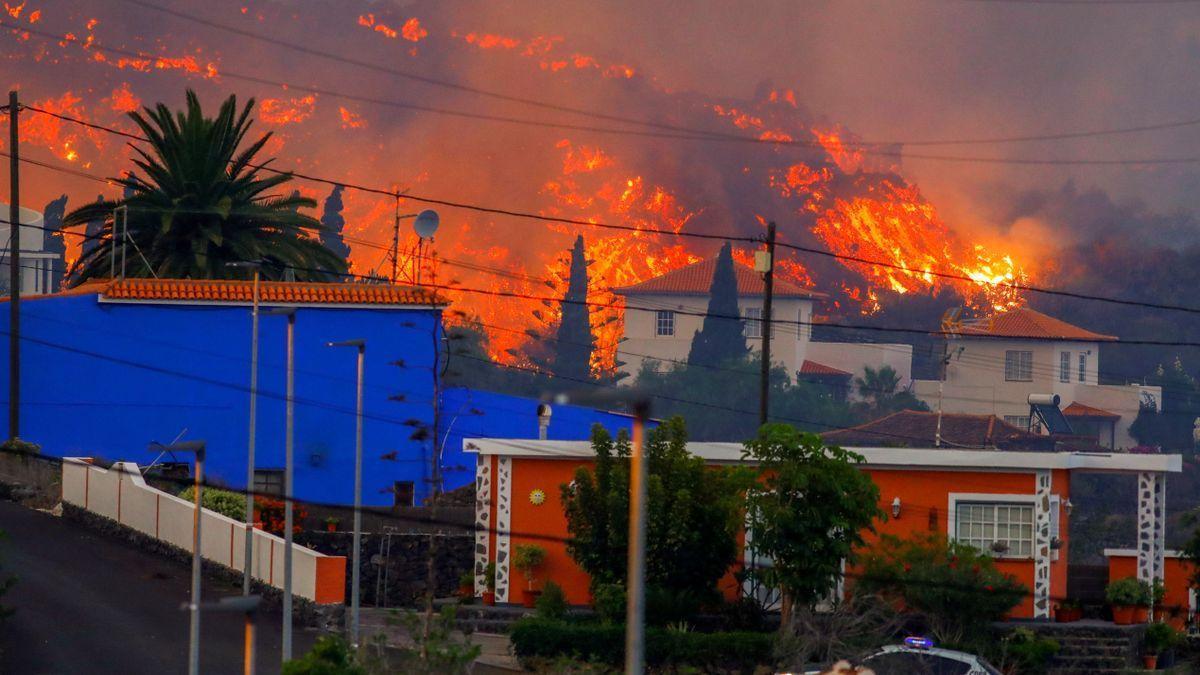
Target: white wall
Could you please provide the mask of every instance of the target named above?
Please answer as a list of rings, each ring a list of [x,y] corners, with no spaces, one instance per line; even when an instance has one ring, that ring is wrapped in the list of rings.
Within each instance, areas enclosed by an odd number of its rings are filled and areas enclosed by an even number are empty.
[[[188,551],[192,551],[195,508],[193,503],[148,486],[135,463],[116,463],[109,469],[104,469],[77,458],[64,458],[62,468],[63,501],[111,519],[140,532]],[[325,555],[293,543],[293,594],[317,602],[330,603],[329,594],[332,589],[344,591],[345,557]],[[244,569],[245,547],[245,524],[207,509],[202,509],[200,552],[202,557],[240,571]],[[276,588],[282,588],[284,539],[260,530],[254,530],[254,561],[251,569],[254,577]]]

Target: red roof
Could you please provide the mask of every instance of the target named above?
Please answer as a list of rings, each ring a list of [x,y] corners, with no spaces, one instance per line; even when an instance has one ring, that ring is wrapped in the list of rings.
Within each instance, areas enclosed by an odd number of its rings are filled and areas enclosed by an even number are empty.
[[[1032,339],[1072,340],[1093,342],[1106,341],[1117,341],[1117,337],[1096,333],[1065,322],[1029,308],[1018,308],[985,319],[975,320],[964,325],[957,333],[964,336],[984,336]]]
[[[716,258],[687,265],[635,285],[614,289],[615,293],[626,295],[649,294],[674,294],[707,295],[710,291],[716,267]],[[765,290],[762,275],[747,265],[734,261],[734,270],[737,282],[739,296],[762,296]],[[801,287],[776,276],[773,281],[773,296],[780,297],[825,298],[826,294]]]
[[[1051,437],[1032,433],[1008,423],[992,415],[942,413],[941,418],[941,431],[942,447],[946,449],[979,449],[992,448],[1015,451],[1053,451],[1057,441]],[[934,412],[904,410],[858,426],[820,433],[824,440],[832,444],[847,446],[934,448],[937,437],[938,414]]]
[[[852,373],[841,370],[830,366],[806,359],[803,362],[799,372],[803,375],[834,376],[852,377]]]
[[[304,304],[410,306],[438,306],[447,304],[445,299],[430,290],[417,287],[380,284],[350,283],[284,282],[265,281],[259,285],[260,301],[265,304]],[[117,281],[105,280],[90,281],[65,291],[61,295],[97,294],[106,300],[135,301],[167,301],[209,303],[250,303],[253,299],[253,282],[244,280],[211,280],[131,278]]]
[[[1115,420],[1122,418],[1119,414],[1077,402],[1073,402],[1062,411],[1063,415],[1072,417],[1111,419]]]

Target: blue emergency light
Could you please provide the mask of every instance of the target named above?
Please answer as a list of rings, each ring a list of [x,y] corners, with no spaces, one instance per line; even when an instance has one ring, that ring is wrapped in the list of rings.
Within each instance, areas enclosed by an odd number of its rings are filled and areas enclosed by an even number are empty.
[[[909,647],[919,649],[927,649],[931,648],[935,645],[931,639],[923,637],[906,637],[904,640],[904,644]]]

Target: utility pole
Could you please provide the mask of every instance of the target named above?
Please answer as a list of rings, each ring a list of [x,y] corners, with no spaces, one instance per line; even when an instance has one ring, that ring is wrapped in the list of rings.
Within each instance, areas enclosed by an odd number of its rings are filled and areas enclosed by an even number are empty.
[[[392,266],[390,280],[392,284],[396,284],[398,271],[398,258],[399,236],[400,222],[401,216],[399,212],[400,206],[400,199],[397,194],[395,201],[395,211],[393,237],[391,252]]]
[[[646,506],[647,495],[646,476],[647,465],[644,448],[645,428],[649,415],[649,403],[645,400],[638,400],[633,403],[634,419],[632,437],[632,455],[630,461],[630,514],[628,543],[627,576],[626,640],[625,675],[641,675],[644,671],[645,554]]]
[[[756,267],[764,276],[764,297],[761,326],[762,345],[761,350],[760,401],[760,426],[767,423],[769,412],[769,380],[771,364],[770,349],[772,318],[773,280],[774,257],[776,234],[776,225],[773,221],[768,223],[765,256],[756,256]]]
[[[20,297],[21,293],[20,240],[19,145],[18,117],[19,113],[18,91],[10,90],[8,109],[10,124],[10,202],[9,217],[10,239],[9,247],[10,317],[9,348],[9,439],[19,438],[20,368]]]

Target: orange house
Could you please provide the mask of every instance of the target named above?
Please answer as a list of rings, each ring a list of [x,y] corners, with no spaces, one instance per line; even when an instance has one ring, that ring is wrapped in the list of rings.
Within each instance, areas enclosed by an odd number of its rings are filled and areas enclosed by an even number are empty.
[[[861,466],[880,488],[880,507],[891,516],[877,525],[878,533],[902,536],[934,531],[993,552],[1000,569],[1015,576],[1033,592],[1012,614],[1021,618],[1050,618],[1055,600],[1066,596],[1067,580],[1071,476],[1078,471],[1135,474],[1139,480],[1139,512],[1147,517],[1138,534],[1146,550],[1137,560],[1138,573],[1161,578],[1163,567],[1162,537],[1165,473],[1181,471],[1180,456],[1168,455],[915,447],[854,447],[865,460]],[[537,544],[547,550],[546,562],[538,572],[538,580],[552,579],[562,586],[571,604],[589,603],[589,579],[566,552],[567,524],[560,502],[561,486],[570,482],[578,466],[590,466],[594,456],[589,442],[474,439],[465,443],[465,451],[477,454],[476,592],[484,591],[486,564],[496,563],[496,602],[518,602],[527,581],[510,563],[511,554],[520,544]],[[687,450],[713,465],[741,464],[742,445],[737,443],[692,442]],[[730,598],[739,591],[731,573],[720,584]],[[752,562],[744,551],[743,564]]]

